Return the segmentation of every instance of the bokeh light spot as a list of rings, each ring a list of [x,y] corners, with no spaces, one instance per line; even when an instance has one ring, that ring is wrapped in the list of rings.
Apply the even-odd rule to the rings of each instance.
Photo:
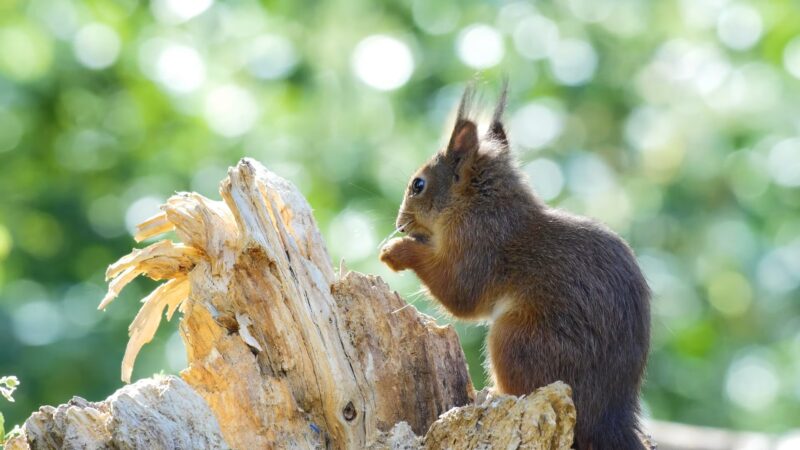
[[[694,290],[690,288],[684,280],[689,279],[676,265],[671,256],[655,252],[642,252],[638,259],[641,268],[653,292],[653,298],[657,298],[658,302],[653,302],[653,314],[663,321],[672,329],[683,329],[693,324],[701,314],[701,305],[695,294]]]
[[[63,332],[63,320],[57,306],[53,303],[47,300],[34,300],[25,302],[13,311],[13,329],[15,337],[24,345],[33,346],[37,346],[46,345],[54,342],[62,336]]]
[[[118,196],[112,195],[106,195],[92,201],[88,208],[87,215],[91,227],[96,233],[105,238],[111,238],[119,236],[125,233],[126,229],[123,221],[124,211],[123,201]]]
[[[564,119],[561,113],[552,107],[541,102],[531,102],[521,108],[512,115],[509,124],[509,130],[512,140],[523,147],[530,149],[539,149],[550,144],[561,135],[564,125]]]
[[[161,205],[165,202],[162,198],[151,196],[147,196],[138,199],[129,206],[125,213],[125,224],[127,229],[131,235],[135,235],[137,225],[159,212]]]
[[[767,408],[774,402],[779,390],[779,380],[773,364],[755,352],[751,353],[736,360],[729,368],[726,380],[725,390],[730,400],[741,408],[755,412],[762,411]]]
[[[195,90],[201,86],[205,78],[205,64],[197,51],[191,47],[176,44],[165,47],[160,53],[156,63],[156,68],[159,79],[167,88],[177,92],[187,92]]]
[[[71,322],[76,328],[80,328],[83,332],[77,335],[83,334],[94,326],[104,316],[97,310],[97,306],[105,294],[106,290],[97,285],[90,283],[79,283],[70,287],[65,294],[62,301],[62,306],[63,316]]]
[[[26,22],[22,22],[9,26],[0,28],[0,73],[4,73],[13,79],[20,81],[27,81],[39,78],[49,71],[53,56],[52,43],[46,34],[39,28]]]
[[[603,159],[591,153],[583,153],[570,160],[567,166],[567,177],[569,190],[586,205],[585,210],[581,212],[601,221],[619,232],[624,233],[630,224],[631,214],[631,202],[627,193],[618,186],[615,173]]]
[[[728,2],[728,0],[680,0],[681,13],[688,26],[702,29],[712,27],[718,19],[722,9]]]
[[[714,258],[719,257],[739,263],[743,265],[752,259],[758,252],[758,241],[753,231],[745,220],[737,219],[724,219],[713,222],[708,228],[706,232],[704,254]]]
[[[747,4],[739,3],[735,3],[727,7],[720,16],[717,23],[717,34],[721,41],[728,47],[735,50],[745,50],[750,48],[757,43],[761,36],[763,29],[761,18],[757,10]]]
[[[397,89],[407,83],[414,71],[414,61],[408,45],[398,39],[384,35],[372,35],[359,42],[352,55],[352,68],[358,78],[366,84],[376,89],[386,91]]]
[[[189,20],[201,14],[209,8],[213,4],[213,0],[153,0],[151,3],[151,10],[158,21],[167,24],[178,24]]]
[[[531,184],[534,190],[543,200],[548,201],[554,199],[560,194],[564,186],[564,178],[560,166],[552,160],[544,158],[539,158],[528,163],[523,170],[528,176]]]
[[[494,28],[485,24],[473,24],[463,30],[459,35],[457,41],[457,53],[462,62],[468,66],[477,69],[484,69],[492,67],[498,64],[503,58],[505,52],[502,35]]]
[[[77,4],[74,0],[29,0],[31,14],[42,22],[49,31],[56,37],[63,40],[68,40],[72,38],[78,27],[80,22],[79,14]]]
[[[778,143],[770,150],[768,160],[768,167],[773,179],[777,184],[788,187],[795,187],[800,186],[800,138],[790,138],[782,141]]]
[[[260,113],[257,103],[250,92],[236,85],[224,85],[214,89],[206,96],[204,104],[204,116],[210,128],[219,134],[228,137],[234,137],[242,135],[248,131],[255,125]]]
[[[197,90],[206,80],[206,66],[198,51],[190,46],[155,38],[144,43],[140,49],[140,66],[147,75],[169,90],[178,93],[187,93]]]
[[[533,15],[537,14],[537,9],[532,2],[524,1],[512,1],[503,5],[498,12],[495,22],[497,29],[506,34],[511,34],[521,21]]]
[[[766,161],[762,155],[748,150],[741,150],[729,155],[726,159],[725,163],[728,175],[728,182],[731,187],[738,198],[743,199],[751,199],[756,198],[764,194],[767,190],[771,180]]]
[[[269,34],[258,37],[248,49],[249,55],[249,61],[248,65],[250,70],[256,77],[264,79],[280,79],[285,77],[293,71],[298,61],[298,57],[293,43],[283,36]]]
[[[121,43],[118,35],[112,28],[106,25],[98,23],[92,23],[81,28],[76,35],[73,42],[75,56],[83,65],[91,69],[103,69],[112,65],[116,60],[120,51]]]
[[[414,0],[412,8],[413,19],[418,26],[428,34],[439,35],[453,31],[457,25],[460,14],[460,10],[453,2],[447,1]]]
[[[574,158],[569,162],[567,171],[569,187],[571,191],[582,196],[591,197],[607,192],[613,189],[616,185],[615,177],[611,169],[605,161],[596,155],[588,153],[583,153]]]
[[[350,262],[357,262],[377,253],[376,247],[377,243],[371,217],[355,209],[347,209],[335,217],[330,225],[329,232],[330,239],[329,243],[332,249],[332,253]]]
[[[594,23],[602,21],[608,17],[612,11],[612,7],[617,0],[569,0],[569,6],[571,11],[579,20],[590,23]]]
[[[795,37],[785,46],[783,53],[783,61],[785,69],[794,77],[800,79],[800,37]]]
[[[795,242],[772,250],[762,257],[757,268],[757,278],[760,285],[774,294],[784,294],[793,290],[800,286],[800,239]]]
[[[227,168],[223,165],[210,165],[195,171],[191,181],[191,187],[192,191],[197,192],[204,196],[211,197],[219,196],[219,187],[220,183],[227,175]],[[271,167],[271,170],[275,171],[275,167]],[[291,179],[289,176],[285,178]]]
[[[513,39],[516,50],[524,57],[529,59],[536,60],[549,57],[555,49],[558,43],[559,33],[557,25],[552,21],[540,15],[532,15],[520,21],[515,28],[513,32]]]
[[[555,80],[562,84],[571,86],[584,84],[593,78],[598,62],[598,57],[593,47],[586,41],[575,39],[567,39],[558,43],[555,50],[550,55],[550,67]]]
[[[752,301],[752,290],[750,285],[746,278],[741,274],[737,272],[722,272],[713,276],[708,284],[708,299],[713,307],[726,316],[740,316],[748,310]]]

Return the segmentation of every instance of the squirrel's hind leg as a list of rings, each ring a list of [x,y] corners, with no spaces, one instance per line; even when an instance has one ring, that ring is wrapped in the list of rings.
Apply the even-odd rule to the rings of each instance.
[[[548,356],[546,350],[542,346],[547,344],[546,340],[539,339],[534,314],[522,310],[516,309],[495,319],[489,330],[487,346],[490,360],[488,365],[495,389],[504,394],[521,395],[526,395],[538,388],[557,380],[547,368],[550,364],[541,364]]]

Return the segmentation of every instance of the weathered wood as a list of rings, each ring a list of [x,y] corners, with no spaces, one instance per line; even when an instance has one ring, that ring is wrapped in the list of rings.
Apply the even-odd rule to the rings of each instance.
[[[110,288],[100,307],[106,307],[127,283],[140,274],[167,281],[149,295],[132,323],[121,375],[128,382],[136,354],[152,337],[166,308],[168,319],[177,309],[184,313],[179,326],[187,351],[189,366],[180,376],[204,399],[218,421],[224,440],[233,448],[434,448],[472,448],[472,444],[503,444],[503,448],[569,448],[575,415],[567,386],[557,384],[524,399],[505,397],[451,411],[437,421],[438,416],[452,408],[470,404],[475,396],[458,339],[452,327],[442,327],[409,306],[380,279],[341,269],[336,274],[307,202],[294,186],[247,158],[231,169],[221,185],[222,201],[213,201],[194,193],[181,193],[170,198],[160,213],[144,222],[135,238],[140,241],[174,229],[182,244],[161,241],[133,252],[109,267]]]
[[[173,376],[157,376],[123,387],[103,402],[93,403],[76,396],[68,403],[57,407],[43,406],[26,421],[24,427],[25,437],[11,440],[6,446],[7,450],[40,449],[88,450],[103,449],[140,449],[165,450],[213,448],[218,449],[228,448],[223,439],[216,419],[204,401],[182,380]]]
[[[451,409],[434,422],[424,438],[417,437],[405,422],[401,422],[382,436],[380,440],[371,450],[398,449],[415,450],[490,449],[526,449],[535,450],[568,449],[572,445],[575,410],[571,398],[571,389],[565,384],[557,382],[540,389],[534,393],[521,399],[513,396],[487,396],[483,390],[476,404]]]
[[[564,383],[556,382],[520,399],[512,396],[489,397],[480,404],[467,406],[449,411],[432,425],[425,438],[425,448],[429,450],[468,449],[534,449],[538,450],[567,449],[571,447],[576,414],[571,398],[571,388]]]

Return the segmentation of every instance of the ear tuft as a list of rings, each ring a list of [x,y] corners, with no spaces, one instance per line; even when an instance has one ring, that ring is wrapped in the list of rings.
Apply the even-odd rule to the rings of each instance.
[[[504,146],[508,146],[508,142],[506,132],[502,122],[507,103],[508,83],[508,78],[504,77],[500,96],[494,111],[488,133],[491,138],[502,143]]]
[[[462,121],[471,120],[471,116],[474,108],[476,87],[475,89],[475,81],[471,80],[467,85],[460,101],[456,120],[456,124]]]

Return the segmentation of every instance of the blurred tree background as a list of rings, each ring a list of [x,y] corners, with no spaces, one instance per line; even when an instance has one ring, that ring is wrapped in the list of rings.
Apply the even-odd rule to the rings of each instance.
[[[800,5],[796,1],[672,0],[593,0],[492,2],[335,0],[326,2],[233,0],[5,0],[0,3],[0,375],[16,374],[22,381],[14,404],[1,404],[8,424],[19,423],[39,405],[64,403],[72,394],[99,401],[120,386],[119,370],[130,320],[153,283],[138,280],[104,314],[95,310],[105,290],[104,268],[132,247],[131,229],[176,190],[194,190],[218,200],[217,184],[242,155],[252,156],[299,186],[311,203],[335,261],[345,258],[353,269],[382,275],[399,292],[444,323],[448,320],[421,293],[413,274],[392,274],[377,261],[377,245],[390,231],[409,176],[442,142],[463,83],[479,71],[487,104],[495,97],[503,73],[512,80],[508,121],[514,148],[536,191],[551,204],[603,220],[632,243],[654,291],[653,344],[644,399],[645,412],[658,419],[762,431],[783,431],[800,425]],[[185,360],[175,325],[167,323],[138,357],[134,378],[183,369]],[[483,386],[483,326],[458,324],[476,386]]]

